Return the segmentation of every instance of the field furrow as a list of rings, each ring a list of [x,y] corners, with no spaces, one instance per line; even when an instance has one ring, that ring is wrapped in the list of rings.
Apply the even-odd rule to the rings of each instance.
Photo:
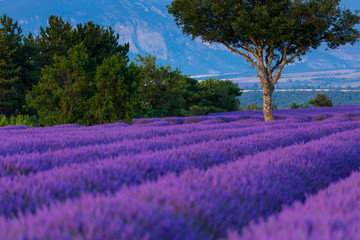
[[[360,173],[357,171],[348,178],[335,184],[313,196],[308,197],[305,204],[298,202],[293,206],[285,209],[277,216],[270,217],[266,222],[264,221],[257,225],[253,224],[248,228],[244,230],[243,235],[240,237],[237,232],[232,232],[227,239],[238,240],[249,240],[247,239],[270,240],[284,239],[293,240],[330,240],[353,239],[360,239],[360,214],[359,210],[360,206]]]

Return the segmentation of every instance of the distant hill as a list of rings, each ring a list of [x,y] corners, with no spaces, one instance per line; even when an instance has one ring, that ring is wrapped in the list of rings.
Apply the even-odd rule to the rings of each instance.
[[[194,75],[225,73],[234,72],[242,76],[253,76],[257,73],[246,64],[242,57],[232,54],[222,46],[204,44],[197,40],[193,41],[178,28],[167,11],[166,5],[170,3],[170,0],[124,0],[118,1],[112,0],[106,1],[84,0],[72,1],[68,0],[46,1],[34,0],[30,1],[26,0],[0,0],[0,14],[5,13],[19,22],[25,33],[32,32],[37,34],[40,26],[45,26],[48,18],[52,14],[62,16],[74,25],[91,20],[101,25],[112,26],[121,36],[121,42],[129,42],[131,47],[131,57],[135,57],[139,53],[143,55],[149,53],[157,57],[162,64],[170,63],[175,67],[180,65],[183,73]],[[303,62],[287,67],[286,72],[322,71],[338,69],[360,69],[360,43],[353,47],[346,46],[338,50],[326,52],[323,47],[304,57]],[[360,1],[345,0],[342,4],[351,9],[360,9]]]

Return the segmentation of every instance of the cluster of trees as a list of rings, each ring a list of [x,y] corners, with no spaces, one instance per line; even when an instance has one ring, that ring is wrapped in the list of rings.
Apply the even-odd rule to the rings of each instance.
[[[296,103],[299,108],[304,108],[313,106],[308,102],[316,98],[318,94],[326,95],[331,101],[333,105],[360,105],[360,92],[346,92],[338,90],[324,91],[317,91],[274,91],[274,97],[275,101],[278,108],[281,109],[291,108],[292,103]],[[262,106],[262,91],[250,91],[248,92],[244,92],[240,97],[240,101],[245,107],[249,104],[253,103],[259,106]]]
[[[130,62],[128,56],[129,44],[122,45],[118,43],[119,35],[114,33],[111,27],[105,28],[90,21],[73,27],[70,23],[57,16],[50,16],[47,28],[40,27],[40,34],[35,37],[30,33],[27,37],[23,37],[20,25],[4,14],[0,19],[0,114],[8,117],[12,115],[27,114],[36,116],[41,126],[71,123],[77,123],[85,125],[101,124],[123,120],[130,123],[134,117],[159,117],[197,115],[217,112],[238,110],[239,104],[240,89],[230,81],[211,79],[199,82],[182,74],[179,69],[173,70],[170,65],[166,66],[156,65],[156,58],[149,56],[139,56],[136,63]]]
[[[304,106],[301,102],[301,104],[298,104],[294,102],[290,105],[290,109],[297,109],[301,108],[299,109],[309,108],[309,106],[307,102]]]
[[[155,57],[147,55],[146,57],[139,56],[136,60],[143,74],[140,83],[139,91],[142,101],[141,108],[137,116],[140,117],[157,117],[178,116],[205,115],[210,113],[239,110],[240,101],[238,97],[243,93],[237,86],[238,85],[228,80],[222,80],[210,78],[200,82],[182,74],[178,68],[173,70],[170,65],[165,66],[157,65]]]
[[[314,107],[332,107],[333,105],[332,101],[329,98],[329,97],[324,94],[318,94],[317,93],[316,98],[313,99],[308,101],[305,105],[301,103],[299,104],[298,104],[295,102],[294,102],[290,105],[290,109],[299,109],[310,108],[309,104],[313,106]],[[254,103],[248,104],[247,105],[245,109],[243,106],[240,106],[240,110],[244,111],[244,110],[248,111],[257,110],[263,110],[263,108],[253,102]],[[277,108],[275,102],[271,105],[273,106],[273,110],[276,110]]]
[[[294,102],[290,107],[290,109],[306,108],[310,108],[309,107],[308,103],[314,106],[315,107],[332,107],[333,105],[332,101],[329,98],[329,97],[324,94],[317,94],[315,99],[310,100],[307,102],[305,106],[302,104],[299,105]]]
[[[247,104],[245,108],[241,105],[240,107],[240,111],[250,111],[259,110],[263,110],[263,108],[255,103],[254,102],[250,104]],[[278,109],[274,101],[272,105],[272,110],[276,110]]]

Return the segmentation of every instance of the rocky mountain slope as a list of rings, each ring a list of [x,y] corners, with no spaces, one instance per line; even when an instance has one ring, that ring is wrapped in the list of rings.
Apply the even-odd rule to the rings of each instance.
[[[5,13],[19,22],[23,29],[24,33],[32,32],[36,34],[39,30],[39,26],[45,26],[48,18],[52,14],[63,16],[68,21],[75,25],[79,23],[91,20],[101,25],[112,26],[121,36],[120,42],[130,42],[132,58],[139,54],[144,54],[148,53],[157,57],[163,65],[169,63],[174,67],[181,66],[182,73],[194,75],[210,74],[235,72],[244,76],[253,76],[257,74],[240,56],[232,54],[222,46],[205,44],[198,40],[193,41],[181,32],[167,12],[166,6],[172,0],[111,0],[107,1],[89,0],[80,0],[74,1],[66,0],[48,1],[34,0],[30,1],[26,0],[0,0],[0,14]],[[327,52],[322,48],[304,57],[303,62],[288,67],[285,72],[297,72],[352,68],[360,68],[360,43],[353,47],[343,47],[338,50]],[[346,0],[342,1],[348,9],[360,9],[360,5],[357,1]]]

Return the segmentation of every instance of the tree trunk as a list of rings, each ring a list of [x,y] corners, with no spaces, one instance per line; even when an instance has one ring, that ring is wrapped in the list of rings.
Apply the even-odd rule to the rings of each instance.
[[[272,97],[274,89],[274,86],[270,84],[266,85],[268,86],[263,86],[263,112],[265,121],[271,121],[275,120],[274,115],[273,117],[272,102]]]

